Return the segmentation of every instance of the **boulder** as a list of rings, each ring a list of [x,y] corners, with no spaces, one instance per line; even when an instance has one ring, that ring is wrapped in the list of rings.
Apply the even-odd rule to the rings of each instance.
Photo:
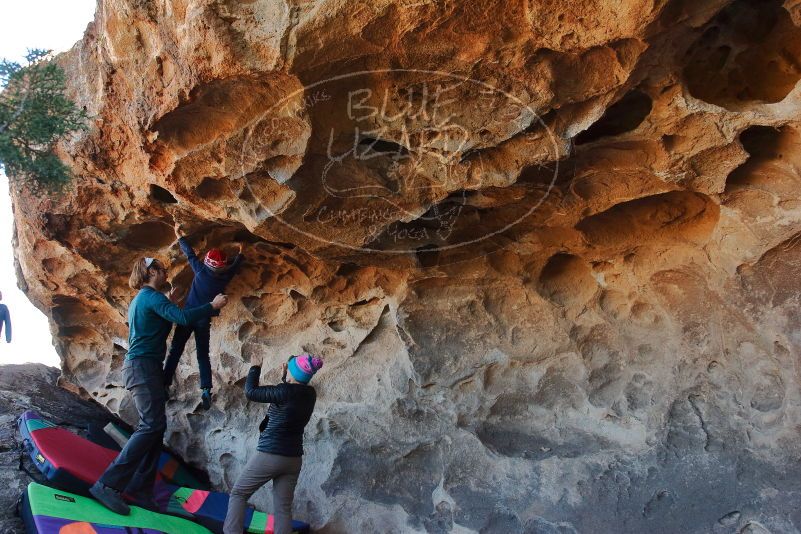
[[[60,142],[57,152],[73,171],[73,186],[59,197],[41,198],[13,181],[19,284],[49,317],[62,363],[62,381],[133,423],[136,417],[119,375],[127,344],[128,275],[136,258],[155,255],[169,264],[173,284],[186,290],[193,275],[175,243],[178,224],[198,252],[242,241],[247,263],[228,289],[232,302],[213,323],[211,340],[215,401],[212,411],[201,411],[193,343],[188,344],[169,406],[168,443],[209,473],[216,488],[229,489],[254,450],[264,406],[246,402],[241,388],[250,363],[264,361],[263,381],[278,381],[280,364],[291,354],[314,351],[327,361],[317,378],[318,406],[307,429],[304,467],[296,493],[295,513],[321,532],[795,532],[801,528],[798,506],[801,447],[799,262],[801,228],[800,15],[796,2],[742,0],[405,2],[166,0],[102,0],[81,42],[58,59],[67,72],[69,93],[92,116],[88,129]],[[267,489],[255,501],[270,510]]]

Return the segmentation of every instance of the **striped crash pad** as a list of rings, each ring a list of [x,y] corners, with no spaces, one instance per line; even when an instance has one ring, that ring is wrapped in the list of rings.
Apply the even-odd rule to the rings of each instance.
[[[133,506],[130,515],[124,516],[113,513],[92,499],[34,483],[30,483],[23,495],[21,513],[27,534],[201,534],[211,534],[208,529],[185,519],[157,513]]]
[[[117,456],[118,452],[98,445],[48,421],[35,411],[30,410],[23,413],[18,420],[18,427],[27,451],[37,468],[51,485],[76,494],[87,495],[89,487],[96,482],[108,466]],[[228,494],[178,486],[165,482],[160,474],[154,487],[154,498],[158,506],[157,512],[181,516],[190,519],[216,533],[221,533],[229,498]],[[252,534],[272,534],[273,517],[249,507],[245,519],[245,532]],[[304,534],[309,532],[309,524],[293,519],[293,532]]]

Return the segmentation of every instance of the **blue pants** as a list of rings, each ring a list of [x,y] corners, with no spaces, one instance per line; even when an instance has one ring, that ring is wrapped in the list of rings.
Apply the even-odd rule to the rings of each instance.
[[[156,359],[143,357],[125,361],[123,368],[123,375],[125,386],[131,393],[140,419],[138,426],[118,456],[100,477],[100,482],[107,486],[126,493],[151,492],[156,478],[158,462],[162,449],[163,436],[166,430],[166,416],[165,411],[166,397],[161,366],[161,362]]]
[[[209,355],[210,333],[210,320],[205,320],[191,326],[176,325],[173,335],[169,352],[164,368],[164,382],[167,386],[171,385],[176,369],[189,337],[194,333],[200,379],[200,388],[211,389],[212,383],[211,365]]]

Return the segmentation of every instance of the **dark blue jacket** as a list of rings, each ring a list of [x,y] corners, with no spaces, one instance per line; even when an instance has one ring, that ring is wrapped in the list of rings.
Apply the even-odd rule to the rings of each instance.
[[[5,326],[5,334],[6,342],[10,344],[12,337],[12,331],[10,318],[10,314],[6,305],[0,303],[0,333],[2,333],[4,324]]]
[[[195,275],[194,279],[184,306],[186,308],[193,308],[211,302],[217,294],[223,293],[227,285],[237,272],[242,260],[242,255],[238,254],[228,269],[220,273],[216,273],[199,259],[192,248],[182,236],[178,241],[180,248],[186,256]],[[211,316],[218,316],[220,312],[216,309]]]
[[[271,403],[268,411],[266,428],[261,432],[257,447],[258,451],[290,457],[299,457],[303,455],[303,439],[304,429],[311,417],[316,401],[316,392],[313,386],[291,383],[283,383],[273,386],[259,386],[259,378],[261,370],[260,366],[253,366],[249,371],[246,381],[245,388],[246,397],[253,402]]]

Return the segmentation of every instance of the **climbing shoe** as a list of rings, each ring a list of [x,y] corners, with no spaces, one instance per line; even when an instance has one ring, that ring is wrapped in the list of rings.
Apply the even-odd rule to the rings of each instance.
[[[202,391],[201,396],[202,406],[204,410],[209,410],[211,407],[211,399],[212,397],[210,389],[204,388]]]
[[[122,500],[120,492],[110,487],[104,485],[98,481],[91,487],[89,491],[92,496],[104,506],[113,512],[122,515],[130,515],[130,507]]]

